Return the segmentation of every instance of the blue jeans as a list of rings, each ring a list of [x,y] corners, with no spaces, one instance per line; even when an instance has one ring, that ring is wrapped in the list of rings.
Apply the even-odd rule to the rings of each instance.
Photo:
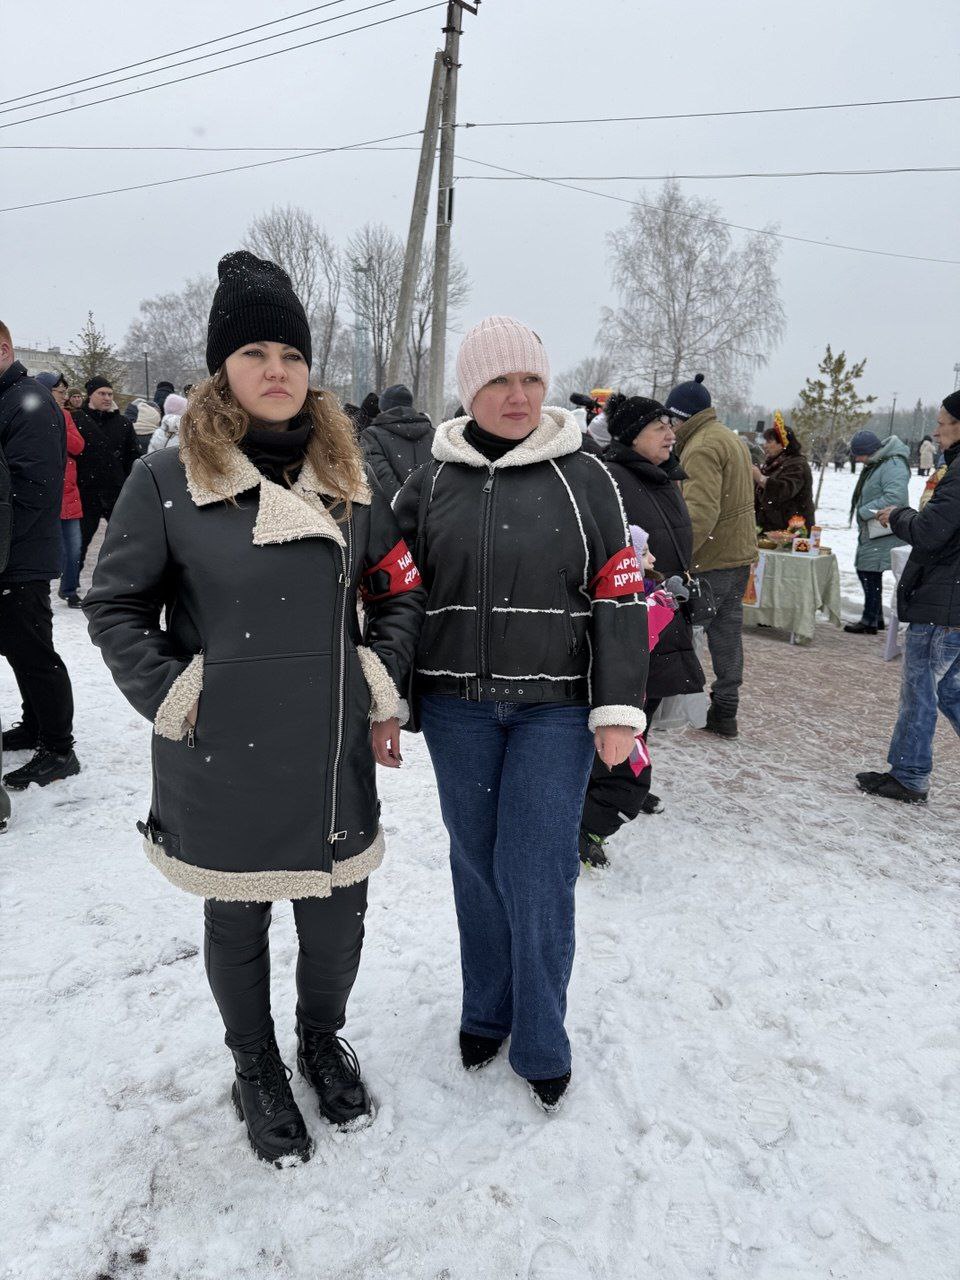
[[[77,592],[79,587],[81,547],[82,543],[81,524],[80,518],[60,521],[61,539],[61,575],[59,587],[59,594],[62,598]]]
[[[461,1027],[466,1032],[496,1039],[511,1037],[509,1059],[514,1071],[527,1079],[554,1079],[570,1069],[570,1044],[564,1028],[566,995],[574,954],[574,899],[579,870],[578,827],[594,752],[593,738],[587,728],[588,707],[562,703],[526,704],[470,701],[432,694],[422,698],[422,727],[435,770],[444,823],[450,836],[452,880],[460,934],[463,995]]]
[[[906,787],[921,792],[927,792],[933,762],[932,743],[936,727],[938,706],[960,736],[960,629],[926,624],[911,623],[908,629],[904,654],[899,711],[888,755],[892,775]]]

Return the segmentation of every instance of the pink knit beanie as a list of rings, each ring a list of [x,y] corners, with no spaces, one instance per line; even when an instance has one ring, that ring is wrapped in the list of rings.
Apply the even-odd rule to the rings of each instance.
[[[470,413],[473,400],[481,388],[494,378],[511,373],[535,373],[542,377],[545,388],[549,383],[550,371],[548,358],[540,338],[529,328],[515,319],[505,316],[491,316],[483,320],[466,335],[457,355],[457,375],[460,398],[466,412]]]

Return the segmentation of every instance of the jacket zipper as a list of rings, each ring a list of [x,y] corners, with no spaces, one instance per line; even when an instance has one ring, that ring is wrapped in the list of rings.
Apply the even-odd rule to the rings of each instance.
[[[483,499],[481,508],[479,573],[478,592],[478,635],[477,639],[478,655],[478,679],[490,679],[489,662],[490,586],[489,582],[490,568],[490,548],[493,502],[493,489],[495,477],[495,468],[488,466],[489,476],[482,489]]]
[[[561,587],[561,596],[564,620],[567,636],[568,651],[571,655],[575,655],[579,648],[575,628],[571,614],[567,586],[567,570],[564,568],[559,570],[559,575]]]
[[[188,725],[187,734],[187,745],[189,749],[194,749],[196,744],[195,741],[195,734],[196,726]],[[204,652],[202,647],[198,652],[197,656],[203,658]],[[197,717],[199,720],[199,708],[200,698],[198,698],[198,713]],[[202,690],[200,695],[202,698]]]
[[[339,632],[339,657],[337,742],[332,775],[332,800],[330,826],[328,841],[333,844],[347,837],[347,831],[337,831],[337,820],[339,804],[340,770],[344,731],[345,711],[346,621],[348,589],[352,574],[352,515],[346,525],[346,548],[340,548],[342,569],[339,585],[341,589]]]

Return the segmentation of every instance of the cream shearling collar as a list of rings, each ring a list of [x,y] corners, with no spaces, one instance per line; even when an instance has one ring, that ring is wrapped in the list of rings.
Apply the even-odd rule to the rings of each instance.
[[[540,423],[528,437],[499,459],[491,462],[469,444],[464,437],[464,432],[471,419],[468,415],[439,424],[433,443],[433,457],[439,461],[459,463],[480,468],[500,469],[527,465],[550,460],[576,452],[580,448],[583,436],[576,418],[563,407],[543,407]]]
[[[201,507],[226,500],[259,486],[259,507],[252,540],[255,545],[267,545],[317,536],[329,538],[342,547],[346,545],[342,532],[323,500],[324,490],[309,460],[305,461],[297,481],[289,488],[266,479],[237,445],[231,445],[226,452],[225,467],[216,489],[205,487],[197,476],[188,453],[181,453],[186,473],[188,491],[195,505]],[[370,505],[371,493],[365,482],[351,496],[351,501],[363,505]]]

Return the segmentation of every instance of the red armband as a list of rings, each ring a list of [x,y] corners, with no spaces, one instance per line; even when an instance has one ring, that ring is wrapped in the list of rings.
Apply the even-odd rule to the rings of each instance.
[[[421,576],[406,543],[402,538],[379,562],[364,572],[360,587],[363,603],[372,603],[408,592],[421,585]]]
[[[591,581],[589,588],[595,600],[616,599],[635,594],[643,595],[643,576],[633,548],[628,547],[614,555]]]

